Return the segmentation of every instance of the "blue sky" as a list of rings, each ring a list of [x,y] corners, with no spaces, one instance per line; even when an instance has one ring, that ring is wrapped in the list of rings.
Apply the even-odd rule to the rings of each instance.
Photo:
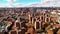
[[[25,3],[28,4],[26,3],[36,2],[40,2],[40,0],[18,0],[15,2],[20,3],[18,2]]]
[[[11,4],[20,3],[26,4],[34,2],[40,2],[40,0],[0,0],[0,4],[4,4],[11,3]]]
[[[60,7],[60,0],[0,0],[0,7]]]

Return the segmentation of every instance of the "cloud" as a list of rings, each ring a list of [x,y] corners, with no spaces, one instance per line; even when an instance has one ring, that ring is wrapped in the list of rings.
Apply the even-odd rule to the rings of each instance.
[[[11,7],[13,5],[9,4],[4,4],[6,5],[0,4],[0,7]]]
[[[33,3],[29,3],[25,6],[28,7],[39,7],[40,6],[40,2],[31,2]]]
[[[7,0],[5,1],[9,2],[4,5],[0,5],[0,7],[39,7],[43,4],[40,4],[49,0],[41,0],[41,2],[34,2],[25,4],[21,3],[17,3],[13,4],[10,2],[15,2],[17,0]]]
[[[12,4],[6,3],[8,4],[3,5],[5,4],[0,4],[0,7],[25,7],[25,5],[21,3]]]
[[[60,7],[60,1],[58,0],[48,0],[46,1],[41,3],[40,5],[44,7]]]
[[[17,3],[12,6],[16,7],[25,7],[25,4],[21,3]]]
[[[29,6],[34,7],[60,7],[60,0],[41,0],[40,4],[39,2],[35,3],[31,3],[31,4],[27,6],[31,7]]]
[[[15,2],[17,0],[5,0],[8,2]]]
[[[34,2],[25,4],[21,3],[11,4],[7,3],[6,5],[0,5],[0,6],[5,7],[60,7],[60,0],[41,0],[41,2]],[[8,0],[8,2],[13,2],[11,1],[15,2],[17,0]]]

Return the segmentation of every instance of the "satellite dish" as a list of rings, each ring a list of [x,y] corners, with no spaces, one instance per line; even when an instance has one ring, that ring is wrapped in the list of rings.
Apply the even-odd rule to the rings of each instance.
[[[51,12],[51,14],[56,14],[55,10],[54,12]]]
[[[58,18],[57,19],[58,23],[60,23],[60,13],[56,13],[58,14]]]
[[[60,25],[60,17],[58,17],[57,21]]]
[[[60,13],[57,14],[60,15]]]

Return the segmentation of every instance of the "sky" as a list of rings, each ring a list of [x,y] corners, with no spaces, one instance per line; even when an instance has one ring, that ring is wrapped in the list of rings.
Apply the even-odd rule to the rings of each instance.
[[[24,5],[29,5],[27,4],[39,2],[42,0],[0,0],[0,7],[10,7],[18,5],[20,6],[21,4],[21,6]]]
[[[0,4],[4,4],[11,3],[11,4],[20,3],[26,4],[34,2],[40,2],[42,0],[0,0]]]
[[[0,0],[0,7],[60,7],[60,0]]]

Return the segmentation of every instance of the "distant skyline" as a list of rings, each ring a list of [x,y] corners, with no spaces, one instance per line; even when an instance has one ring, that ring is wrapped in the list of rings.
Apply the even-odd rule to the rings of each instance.
[[[0,0],[0,7],[60,7],[60,0]]]

